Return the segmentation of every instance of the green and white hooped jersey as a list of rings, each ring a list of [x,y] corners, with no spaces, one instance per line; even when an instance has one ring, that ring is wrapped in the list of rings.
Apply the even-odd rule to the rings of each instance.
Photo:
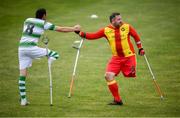
[[[55,25],[51,24],[53,23],[47,22],[45,20],[34,18],[27,18],[24,23],[22,36],[20,42],[19,46],[22,47],[36,46],[38,42],[38,41],[43,33],[44,33],[45,30],[55,30]]]

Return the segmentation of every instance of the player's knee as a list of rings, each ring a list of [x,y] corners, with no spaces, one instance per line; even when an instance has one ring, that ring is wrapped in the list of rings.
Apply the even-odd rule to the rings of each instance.
[[[20,76],[27,76],[27,70],[25,69],[21,69],[20,72]]]
[[[112,81],[114,78],[115,74],[111,72],[107,72],[106,71],[105,76],[106,81]]]

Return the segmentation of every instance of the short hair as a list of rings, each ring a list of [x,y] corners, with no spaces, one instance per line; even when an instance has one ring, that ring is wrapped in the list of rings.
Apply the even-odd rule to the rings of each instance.
[[[42,8],[41,8],[37,10],[35,16],[36,14],[36,18],[42,19],[45,13],[46,16],[46,9]]]
[[[117,15],[121,15],[119,14],[121,13],[115,12],[113,13],[109,16],[110,23],[111,21],[112,23],[112,19],[116,17]]]

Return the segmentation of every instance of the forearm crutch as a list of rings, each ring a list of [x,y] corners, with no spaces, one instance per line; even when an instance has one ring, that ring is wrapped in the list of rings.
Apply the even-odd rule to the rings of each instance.
[[[164,99],[163,95],[162,90],[161,92],[160,86],[159,86],[153,73],[150,65],[147,59],[146,55],[144,55],[144,58],[147,64],[149,70],[152,76],[153,82],[159,95],[162,101],[163,97]]]
[[[75,77],[77,65],[79,57],[80,51],[81,48],[84,40],[82,37],[80,43],[78,47],[74,46],[72,47],[78,50],[77,51],[77,52],[75,61],[72,75],[70,86],[68,97],[70,98],[72,95],[72,91]]]

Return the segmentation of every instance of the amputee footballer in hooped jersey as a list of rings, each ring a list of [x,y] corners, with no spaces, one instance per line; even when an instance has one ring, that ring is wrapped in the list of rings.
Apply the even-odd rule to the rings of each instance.
[[[112,105],[123,105],[123,104],[122,100],[118,91],[118,85],[114,78],[121,72],[122,72],[125,77],[136,77],[136,62],[135,51],[133,45],[130,40],[130,36],[132,36],[134,39],[136,43],[139,50],[139,55],[144,55],[145,53],[145,51],[143,50],[140,38],[133,27],[129,24],[123,22],[121,18],[120,13],[112,13],[110,17],[109,16],[111,24],[106,27],[101,29],[98,31],[94,33],[80,32],[75,32],[77,33],[82,37],[87,38],[85,39],[91,40],[98,39],[104,37],[106,38],[111,48],[112,54],[113,55],[109,62],[108,63],[106,69],[105,78],[107,82],[108,87],[114,98],[113,102],[109,104]]]
[[[19,67],[20,73],[19,80],[18,85],[19,83],[19,90],[21,102],[20,105],[24,106],[28,104],[26,95],[26,91],[25,82],[27,75],[27,68],[31,67],[33,59],[40,58],[46,56],[48,56],[48,62],[51,63],[59,57],[58,53],[54,51],[48,49],[48,52],[45,48],[41,48],[37,46],[39,40],[41,36],[45,30],[50,30],[60,32],[72,32],[81,30],[79,25],[75,25],[74,27],[66,27],[56,26],[49,22],[46,22],[46,10],[43,8],[37,10],[35,16],[37,17],[33,18],[27,18],[24,23],[22,36],[19,45],[18,53],[19,61]]]

